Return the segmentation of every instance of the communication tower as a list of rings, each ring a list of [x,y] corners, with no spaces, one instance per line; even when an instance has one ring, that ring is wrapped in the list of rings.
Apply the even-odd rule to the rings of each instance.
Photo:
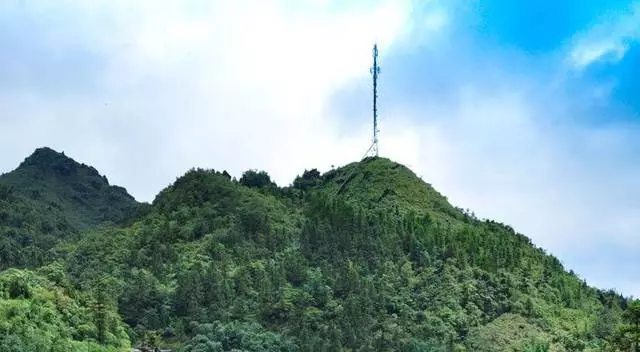
[[[380,68],[378,64],[378,51],[377,44],[374,44],[373,51],[373,65],[370,69],[370,73],[372,74],[373,82],[373,139],[372,144],[369,148],[367,152],[365,153],[365,157],[371,154],[376,157],[377,157],[379,153],[378,138],[379,129],[378,128],[378,122],[377,99],[378,98],[377,91],[377,84],[378,76],[380,72]]]

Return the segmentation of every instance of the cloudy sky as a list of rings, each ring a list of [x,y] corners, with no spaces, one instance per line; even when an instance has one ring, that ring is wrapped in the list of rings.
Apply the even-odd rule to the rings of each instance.
[[[640,296],[640,201],[640,101],[637,94],[640,82],[640,3],[628,0],[592,1],[431,0],[353,1],[323,0],[153,1],[41,1],[5,0],[0,6],[0,172],[10,171],[37,147],[48,146],[99,169],[114,184],[125,186],[138,200],[151,201],[156,193],[192,166],[226,170],[238,177],[246,168],[266,169],[281,186],[289,183],[306,168],[325,169],[361,158],[370,141],[370,66],[372,42],[379,42],[382,70],[380,81],[381,154],[406,165],[448,197],[453,204],[475,211],[478,216],[506,222],[552,253],[591,284]]]

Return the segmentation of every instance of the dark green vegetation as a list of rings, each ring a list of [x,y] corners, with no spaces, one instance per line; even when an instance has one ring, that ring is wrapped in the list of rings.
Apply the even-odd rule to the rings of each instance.
[[[110,187],[95,171],[50,150],[39,150],[14,172],[0,177],[0,254],[3,265],[30,268],[4,271],[0,278],[0,345],[13,346],[23,340],[35,341],[18,351],[40,351],[38,343],[69,346],[59,350],[74,350],[80,343],[125,351],[127,343],[168,346],[188,351],[593,351],[632,347],[639,335],[640,308],[615,292],[593,289],[511,227],[480,219],[455,207],[405,167],[383,158],[370,158],[321,175],[317,170],[305,171],[290,187],[278,188],[264,171],[247,171],[238,182],[222,171],[192,169],[160,193],[150,206],[138,204],[122,189]]]
[[[93,168],[76,162],[71,159],[48,148],[39,148],[30,156],[24,160],[16,170],[0,176],[0,255],[0,270],[11,266],[26,267],[34,267],[49,262],[57,256],[49,250],[62,241],[78,239],[82,232],[103,222],[121,223],[135,215],[144,208],[121,187],[110,186],[106,177],[102,176]]]

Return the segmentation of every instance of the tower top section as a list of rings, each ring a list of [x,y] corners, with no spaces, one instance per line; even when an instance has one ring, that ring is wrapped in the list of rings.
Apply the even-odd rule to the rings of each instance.
[[[371,148],[370,148],[374,155],[378,156],[379,152],[378,143],[378,132],[379,134],[378,126],[377,95],[377,84],[378,76],[380,72],[380,68],[378,64],[378,51],[377,44],[374,44],[373,51],[373,65],[370,70],[373,80],[373,142]]]

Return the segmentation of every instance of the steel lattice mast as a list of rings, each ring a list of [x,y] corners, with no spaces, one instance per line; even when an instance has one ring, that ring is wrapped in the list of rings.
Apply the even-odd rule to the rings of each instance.
[[[375,155],[377,157],[379,152],[378,145],[378,127],[377,104],[377,83],[378,75],[380,72],[380,68],[378,65],[378,53],[377,44],[375,44],[373,50],[373,67],[369,70],[372,74],[373,78],[373,143],[372,148]]]

